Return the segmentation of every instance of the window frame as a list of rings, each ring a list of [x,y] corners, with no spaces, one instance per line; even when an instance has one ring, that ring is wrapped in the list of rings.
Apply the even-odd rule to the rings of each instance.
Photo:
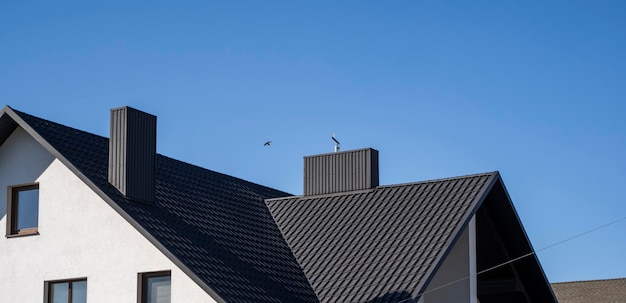
[[[51,303],[52,301],[51,295],[52,295],[51,287],[55,284],[65,283],[69,283],[68,288],[68,303],[72,303],[72,284],[75,282],[86,282],[88,288],[87,280],[86,276],[82,278],[65,279],[57,280],[45,281],[44,284],[44,303]]]
[[[39,183],[26,183],[28,184],[11,185],[7,187],[7,215],[6,238],[15,237],[35,235],[39,234],[38,230],[39,224],[39,218],[37,218],[37,226],[29,228],[18,230],[17,225],[18,197],[19,192],[23,191],[34,190],[34,189],[39,190],[40,188]],[[38,214],[40,205],[38,196],[37,204]]]
[[[146,294],[147,288],[147,282],[149,278],[158,277],[166,277],[164,276],[170,277],[170,288],[171,286],[171,270],[166,270],[162,271],[159,271],[139,273],[138,276],[137,286],[138,290],[137,295],[137,303],[147,303],[147,298]],[[171,303],[171,296],[170,301]]]

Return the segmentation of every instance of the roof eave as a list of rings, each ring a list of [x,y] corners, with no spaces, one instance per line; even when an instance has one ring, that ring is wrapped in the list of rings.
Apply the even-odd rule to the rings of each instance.
[[[412,296],[414,302],[417,302],[425,292],[431,281],[460,237],[462,233],[478,210],[493,187],[498,181],[502,181],[499,171],[494,171],[485,186],[484,186],[471,204],[470,211],[461,219],[462,224],[457,225],[453,233],[454,236],[450,238],[435,260],[434,265],[429,268],[425,275],[428,278],[421,280]]]

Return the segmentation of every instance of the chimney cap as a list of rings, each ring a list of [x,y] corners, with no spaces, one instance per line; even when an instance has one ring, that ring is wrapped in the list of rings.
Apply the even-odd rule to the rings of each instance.
[[[347,150],[335,152],[331,152],[313,155],[306,156],[302,157],[306,159],[309,158],[311,158],[323,156],[329,156],[342,154],[349,153],[353,153],[366,151],[371,150],[377,152],[379,151],[373,148],[361,148],[359,149]]]
[[[156,115],[151,114],[141,110],[135,108],[130,106],[121,106],[119,107],[115,107],[110,109],[111,112],[127,109],[128,110],[140,113],[143,115],[151,116],[156,118]]]

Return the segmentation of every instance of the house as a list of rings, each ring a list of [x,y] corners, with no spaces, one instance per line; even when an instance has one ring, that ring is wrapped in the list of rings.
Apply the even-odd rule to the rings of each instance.
[[[612,279],[594,280],[553,283],[552,287],[557,298],[560,303],[586,303],[590,302],[599,303],[615,303],[626,302],[626,278],[618,278],[616,279]]]
[[[6,237],[0,241],[0,290],[3,302],[262,302],[422,302],[557,302],[498,172],[395,185],[379,186],[378,151],[371,148],[305,157],[305,195],[296,196],[156,154],[156,117],[127,106],[111,110],[111,139],[51,122],[5,106],[0,112],[0,189],[8,199],[0,201],[0,225]]]

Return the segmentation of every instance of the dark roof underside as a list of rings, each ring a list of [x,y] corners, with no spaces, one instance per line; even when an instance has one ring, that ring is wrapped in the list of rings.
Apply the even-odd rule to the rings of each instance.
[[[290,197],[265,201],[322,303],[366,302],[397,302],[412,298],[428,277],[429,270],[434,267],[440,255],[449,248],[475,206],[497,173],[491,173],[402,185],[380,187],[370,190],[331,195]]]
[[[481,303],[498,303],[502,302],[517,303],[539,302],[543,303],[556,302],[548,282],[516,212],[509,198],[502,181],[498,180],[494,185],[476,213],[476,244],[478,280],[478,298]]]
[[[107,181],[108,159],[108,139],[15,111],[33,129],[135,221],[222,298],[228,302],[318,302],[316,297],[264,204],[264,199],[288,196],[286,193],[158,155],[156,161],[156,206],[128,201]],[[0,126],[7,123],[14,129],[15,125],[5,119],[0,121]]]

